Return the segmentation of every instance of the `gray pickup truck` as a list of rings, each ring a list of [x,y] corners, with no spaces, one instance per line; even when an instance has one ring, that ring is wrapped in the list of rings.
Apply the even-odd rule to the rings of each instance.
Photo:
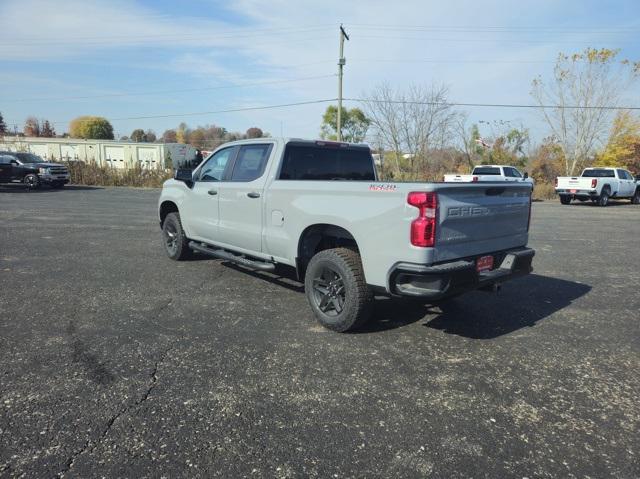
[[[534,250],[527,248],[532,189],[530,183],[391,183],[379,181],[369,147],[365,145],[293,139],[262,138],[228,143],[217,149],[195,170],[178,170],[174,179],[165,182],[158,204],[158,212],[166,252],[171,259],[181,260],[195,252],[235,262],[251,268],[269,271],[280,265],[294,267],[299,279],[304,281],[307,299],[317,319],[323,326],[336,331],[347,331],[358,327],[370,317],[375,295],[388,295],[432,302],[477,289],[496,289],[502,282],[531,272]]]

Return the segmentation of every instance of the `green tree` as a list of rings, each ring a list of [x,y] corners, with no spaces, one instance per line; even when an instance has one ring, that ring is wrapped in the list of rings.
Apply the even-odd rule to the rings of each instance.
[[[109,121],[106,118],[93,116],[81,116],[71,121],[69,129],[69,134],[71,138],[93,139],[106,139],[110,140],[114,139],[113,128]]]
[[[144,130],[140,129],[136,129],[134,130],[133,130],[130,136],[131,141],[136,142],[144,142],[146,141],[145,137],[145,133]]]
[[[1,112],[0,113],[0,135],[5,135],[7,132],[7,127]]]
[[[52,138],[56,136],[55,129],[47,119],[42,122],[40,136],[50,138]]]
[[[348,142],[357,143],[364,141],[371,122],[364,112],[358,108],[347,109],[343,107],[341,111],[342,135],[343,140]],[[320,135],[322,139],[337,140],[337,121],[338,107],[330,105],[323,115]]]

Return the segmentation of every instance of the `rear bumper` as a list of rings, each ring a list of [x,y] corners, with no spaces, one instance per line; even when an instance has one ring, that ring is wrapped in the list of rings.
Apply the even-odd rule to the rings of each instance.
[[[397,296],[410,297],[433,301],[460,294],[471,290],[490,288],[514,278],[528,274],[532,271],[532,260],[535,254],[535,250],[528,248],[519,248],[492,254],[500,266],[490,271],[477,273],[475,258],[430,266],[408,263],[398,263],[391,270],[389,276],[389,288],[391,293]]]
[[[594,189],[571,189],[559,188],[561,189],[556,189],[556,193],[560,195],[566,195],[582,197],[598,197],[598,192]]]

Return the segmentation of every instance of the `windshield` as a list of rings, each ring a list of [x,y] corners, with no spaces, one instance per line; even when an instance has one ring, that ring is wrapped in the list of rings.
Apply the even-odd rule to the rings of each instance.
[[[22,163],[41,163],[43,162],[42,158],[30,153],[15,153],[15,154]]]
[[[610,177],[614,177],[614,170],[602,169],[587,169],[589,170],[584,170],[582,174],[582,177],[592,177],[599,178]]]

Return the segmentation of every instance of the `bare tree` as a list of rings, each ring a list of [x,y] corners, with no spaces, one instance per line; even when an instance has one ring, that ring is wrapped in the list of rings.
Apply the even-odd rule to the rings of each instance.
[[[400,158],[407,157],[409,162],[408,173],[415,178],[420,169],[424,169],[429,151],[435,149],[444,147],[450,137],[457,114],[447,100],[448,90],[446,86],[440,85],[421,86],[412,85],[405,91],[400,90],[394,91],[389,84],[385,83],[380,85],[369,94],[364,102],[367,116],[371,119],[375,137],[379,138],[385,149],[392,151],[395,157],[395,164],[399,174],[401,167]]]
[[[31,116],[26,119],[23,131],[25,136],[30,137],[39,137],[41,132],[40,121],[36,118]]]
[[[620,51],[605,49],[598,50],[589,48],[580,53],[572,55],[559,54],[552,78],[546,83],[540,76],[533,81],[531,94],[539,106],[544,119],[564,153],[566,175],[573,175],[579,166],[584,166],[593,155],[595,149],[603,140],[609,128],[612,110],[603,107],[616,107],[630,83],[640,72],[640,63],[631,63],[625,60],[619,62],[615,59]]]

